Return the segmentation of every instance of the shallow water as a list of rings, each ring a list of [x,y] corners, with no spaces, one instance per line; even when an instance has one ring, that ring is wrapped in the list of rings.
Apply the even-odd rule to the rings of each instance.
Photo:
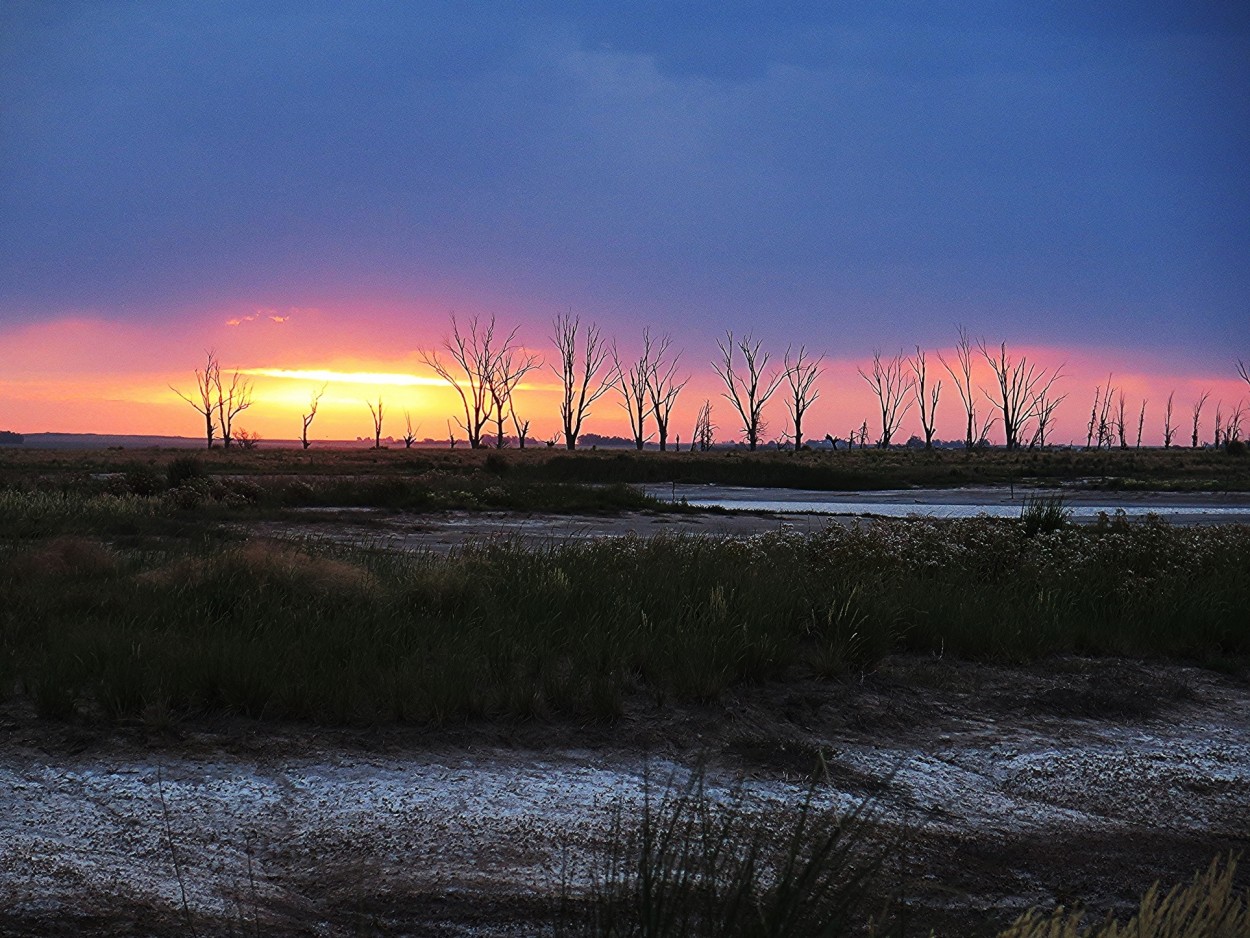
[[[790,513],[900,517],[968,518],[983,515],[994,517],[1019,517],[1029,497],[1059,496],[1075,521],[1094,521],[1102,514],[1113,516],[1120,511],[1132,519],[1152,515],[1180,523],[1250,522],[1250,496],[1239,494],[1209,493],[1139,493],[1075,492],[1057,489],[1020,489],[985,487],[933,490],[898,490],[874,492],[842,492],[705,485],[652,485],[643,487],[649,495],[662,500],[683,501],[694,507]]]

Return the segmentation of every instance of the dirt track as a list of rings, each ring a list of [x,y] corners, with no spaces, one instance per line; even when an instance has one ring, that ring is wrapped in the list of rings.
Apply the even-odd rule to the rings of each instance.
[[[817,766],[819,802],[844,806],[870,796],[888,824],[911,829],[907,890],[922,920],[956,929],[1001,924],[1027,906],[1082,900],[1105,909],[1128,904],[1156,878],[1183,880],[1218,851],[1250,847],[1250,685],[1244,680],[1186,668],[1068,659],[1020,671],[920,659],[893,659],[873,674],[836,682],[801,681],[737,691],[715,707],[675,706],[635,699],[622,723],[609,727],[487,724],[453,730],[315,731],[299,727],[246,724],[108,730],[43,723],[11,705],[0,726],[0,930],[6,934],[184,932],[183,889],[194,930],[202,934],[260,924],[262,933],[349,934],[361,929],[412,934],[530,934],[569,874],[575,890],[615,809],[636,804],[645,790],[705,759],[716,786],[742,779],[758,797],[783,809],[801,799]]]

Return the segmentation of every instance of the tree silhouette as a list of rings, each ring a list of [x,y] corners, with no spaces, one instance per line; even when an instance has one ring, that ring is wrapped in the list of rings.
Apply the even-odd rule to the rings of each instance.
[[[552,370],[561,381],[562,393],[560,411],[566,448],[575,451],[582,425],[591,405],[612,386],[610,374],[602,378],[597,377],[611,351],[601,338],[598,327],[592,324],[583,330],[579,318],[566,313],[554,318],[552,340],[559,353],[560,367],[552,366]]]
[[[194,397],[189,396],[171,385],[170,389],[205,418],[206,447],[212,449],[216,427],[213,419],[215,410],[213,392],[214,386],[219,386],[220,365],[213,351],[209,349],[206,353],[206,362],[204,368],[195,370],[197,389]]]
[[[784,360],[784,375],[790,390],[786,403],[793,427],[793,440],[795,451],[799,451],[803,445],[802,421],[808,408],[819,398],[819,391],[815,386],[815,382],[823,372],[823,356],[819,356],[814,360],[810,358],[805,347],[801,345],[796,353],[792,353],[791,348],[787,348]]]
[[[380,443],[382,431],[384,410],[383,399],[379,396],[376,406],[373,403],[366,401],[368,407],[373,421],[375,442],[374,449],[381,449],[381,443]]]
[[[883,360],[879,349],[874,351],[871,375],[861,368],[857,369],[878,399],[882,430],[877,445],[881,448],[888,448],[912,402],[906,399],[912,384],[904,371],[904,357],[901,350],[889,360]]]
[[[327,386],[324,382],[319,389],[313,392],[310,398],[310,404],[309,413],[302,416],[302,426],[301,441],[303,449],[308,449],[310,445],[308,437],[308,431],[317,413],[320,399],[324,394]]]
[[[725,340],[717,339],[721,359],[713,362],[714,369],[727,388],[723,395],[734,407],[741,419],[749,450],[754,451],[767,426],[762,417],[763,408],[784,379],[784,372],[776,372],[766,377],[764,372],[770,357],[769,352],[761,352],[761,341],[755,341],[749,332],[736,341],[732,331],[727,331]],[[744,372],[735,365],[736,353],[742,354]]]
[[[489,389],[489,379],[494,362],[494,335],[496,326],[494,315],[484,324],[475,316],[470,319],[467,333],[462,330],[456,316],[451,314],[452,333],[442,341],[442,350],[450,356],[451,362],[444,361],[438,349],[424,349],[419,352],[422,361],[454,388],[462,402],[465,417],[456,419],[457,424],[466,432],[471,449],[481,448],[483,429],[489,420],[492,404]]]

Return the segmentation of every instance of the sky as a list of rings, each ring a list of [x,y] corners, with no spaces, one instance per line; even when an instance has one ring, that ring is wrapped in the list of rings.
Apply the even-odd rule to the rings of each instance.
[[[951,351],[957,325],[1062,372],[1061,436],[1082,439],[1094,390],[1108,375],[1160,425],[1164,398],[1250,399],[1232,366],[1250,350],[1250,7],[1230,2],[1045,3],[1041,2],[754,3],[224,2],[3,2],[0,23],[0,430],[196,435],[200,418],[169,389],[189,389],[207,350],[254,379],[257,400],[243,422],[267,439],[295,437],[318,372],[330,378],[312,436],[348,439],[371,432],[365,401],[382,397],[434,437],[443,436],[455,401],[419,358],[447,334],[451,315],[492,317],[549,360],[552,317],[571,311],[633,353],[645,328],[672,335],[690,379],[674,421],[690,425],[703,398],[713,399],[723,439],[735,432],[710,364],[723,331],[751,332],[778,360],[790,344],[824,353],[827,365],[808,430],[842,434],[872,413],[873,397],[857,373],[876,349]],[[524,386],[537,436],[549,436],[559,424],[550,372]],[[586,421],[589,432],[628,433],[623,410],[606,396]],[[949,385],[939,408],[939,436],[960,437],[959,407]],[[778,401],[767,415],[774,435],[787,422]]]

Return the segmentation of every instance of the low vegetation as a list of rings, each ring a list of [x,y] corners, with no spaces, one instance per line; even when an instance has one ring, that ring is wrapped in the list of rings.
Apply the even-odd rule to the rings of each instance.
[[[49,715],[95,714],[126,719],[148,712],[229,713],[338,722],[424,722],[547,714],[613,719],[630,693],[711,700],[736,683],[777,680],[792,672],[827,677],[866,668],[895,650],[1011,663],[1057,653],[1180,657],[1228,668],[1250,655],[1250,527],[1188,528],[1112,521],[1090,528],[1026,519],[881,522],[805,535],[782,532],[739,540],[681,536],[617,539],[534,548],[499,539],[443,556],[351,548],[313,541],[244,540],[216,526],[192,526],[177,537],[142,535],[158,502],[131,494],[81,497],[9,492],[0,501],[5,530],[15,535],[0,546],[4,687],[20,686]],[[77,532],[84,520],[112,536]]]
[[[723,450],[704,452],[640,452],[624,449],[579,450],[576,454],[556,449],[497,450],[397,449],[279,449],[188,451],[0,451],[0,488],[92,488],[145,495],[206,480],[234,486],[246,480],[271,492],[297,480],[353,503],[386,495],[386,487],[401,479],[415,489],[450,490],[470,484],[503,489],[547,483],[704,483],[802,488],[829,491],[982,485],[1062,485],[1123,490],[1250,491],[1250,460],[1244,453],[1205,448],[1101,450],[1060,449],[963,451],[959,450],[849,449],[798,452]]]

